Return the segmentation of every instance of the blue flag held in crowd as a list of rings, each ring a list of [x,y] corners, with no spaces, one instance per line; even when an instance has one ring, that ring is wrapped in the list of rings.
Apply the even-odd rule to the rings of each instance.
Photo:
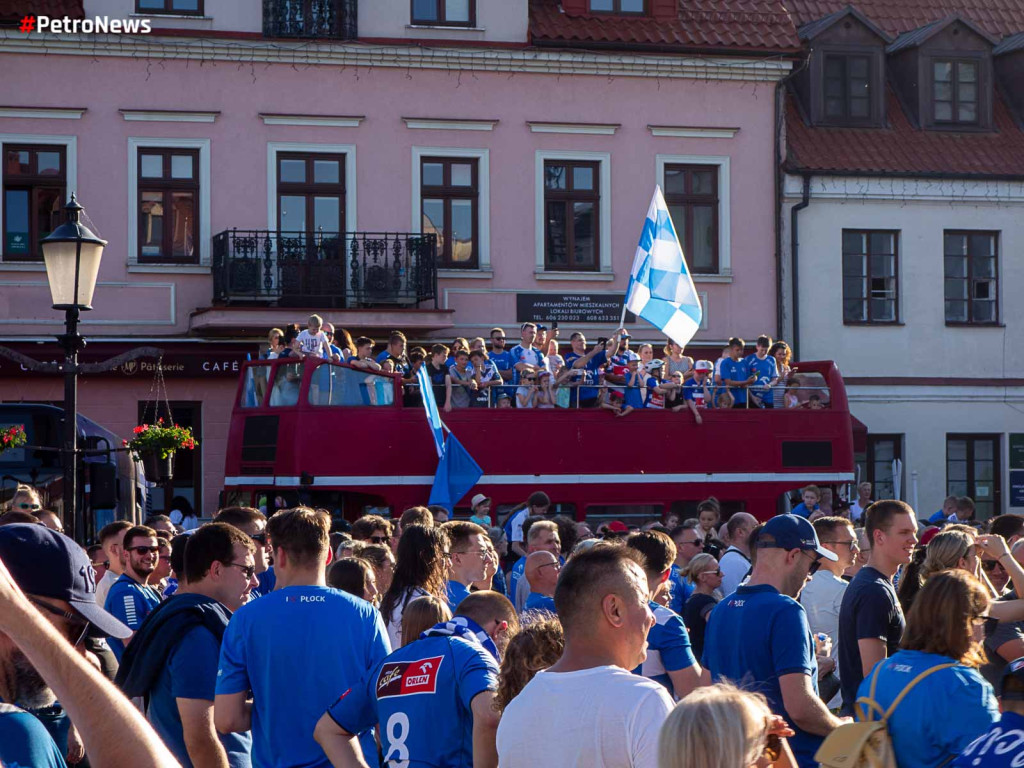
[[[439,462],[428,503],[443,506],[449,510],[468,493],[483,475],[483,471],[471,456],[441,420],[432,385],[425,367],[420,365],[416,373],[428,421],[431,428],[439,458]],[[445,440],[445,431],[449,434]]]
[[[680,244],[661,190],[658,185],[651,201],[632,267],[625,303],[627,309],[653,325],[682,347],[689,343],[699,328],[702,320],[702,308]]]

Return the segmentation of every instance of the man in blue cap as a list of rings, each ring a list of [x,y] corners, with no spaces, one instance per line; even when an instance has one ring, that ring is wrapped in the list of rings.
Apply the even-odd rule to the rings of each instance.
[[[69,718],[74,721],[93,765],[128,765],[139,768],[174,765],[174,759],[132,704],[85,660],[83,642],[88,637],[127,637],[131,630],[95,604],[95,576],[86,552],[68,537],[37,524],[17,524],[0,527],[0,764],[35,768],[64,768]]]
[[[713,681],[727,680],[765,695],[773,712],[786,720],[796,733],[789,742],[801,768],[817,765],[813,757],[824,736],[844,722],[831,714],[819,697],[817,687],[818,667],[813,643],[805,611],[797,600],[802,589],[818,566],[819,559],[836,560],[838,556],[821,546],[812,525],[805,519],[788,514],[775,517],[768,521],[757,536],[754,566],[749,580],[715,608],[708,621],[703,662]]]

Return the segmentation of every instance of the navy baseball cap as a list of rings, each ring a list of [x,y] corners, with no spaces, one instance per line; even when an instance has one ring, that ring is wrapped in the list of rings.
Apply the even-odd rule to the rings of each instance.
[[[785,514],[772,517],[759,532],[758,548],[802,549],[815,552],[818,556],[831,561],[838,561],[838,555],[822,547],[811,523],[803,517],[791,514]],[[774,540],[774,544],[762,543],[759,538],[763,535],[771,536]]]
[[[90,624],[89,635],[93,637],[111,637],[122,639],[131,636],[132,630],[96,604],[95,572],[86,552],[71,538],[38,524],[12,524],[0,527],[0,558],[22,591],[32,595],[67,601],[77,613]]]

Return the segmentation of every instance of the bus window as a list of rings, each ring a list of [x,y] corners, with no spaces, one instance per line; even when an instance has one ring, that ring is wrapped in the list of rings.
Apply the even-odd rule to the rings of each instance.
[[[298,404],[299,392],[302,376],[302,364],[298,363],[278,365],[269,403],[271,407],[281,407],[294,406]]]
[[[240,403],[240,407],[245,408],[259,407],[262,403],[266,392],[270,368],[269,364],[247,368],[244,375],[244,385]]]
[[[790,408],[817,409],[826,409],[830,407],[830,391],[826,379],[822,374],[815,372],[806,372],[792,376],[786,386],[785,407]]]
[[[391,377],[370,372],[327,363],[322,363],[312,375],[308,397],[311,405],[352,407],[371,406],[391,406],[394,401],[394,385]]]

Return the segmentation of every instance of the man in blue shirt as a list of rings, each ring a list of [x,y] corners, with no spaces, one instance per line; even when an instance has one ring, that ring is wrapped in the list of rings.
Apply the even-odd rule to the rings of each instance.
[[[573,354],[571,361],[569,356],[566,357],[566,365],[576,370],[583,370],[585,375],[584,383],[596,385],[601,384],[601,374],[609,358],[609,350],[616,349],[625,330],[620,328],[616,330],[611,338],[602,342],[600,338],[590,352],[582,355]],[[597,405],[601,391],[593,386],[582,386],[579,391],[579,401],[580,407],[592,407]],[[585,350],[586,339],[580,333],[580,341]]]
[[[530,590],[524,605],[524,611],[547,611],[555,615],[556,611],[553,597],[561,567],[561,562],[559,556],[548,551],[536,551],[526,557],[524,573],[529,582]]]
[[[158,593],[146,582],[155,569],[159,551],[159,544],[154,530],[145,526],[136,526],[125,532],[121,556],[123,573],[111,587],[106,598],[104,609],[133,631],[138,629],[146,617],[161,602]],[[131,637],[124,640],[111,636],[108,644],[119,662]]]
[[[444,766],[448,768],[469,768],[498,765],[495,738],[499,717],[493,706],[500,654],[518,623],[511,602],[493,591],[480,591],[463,600],[453,620],[438,624],[376,665],[362,683],[345,690],[318,722],[314,735],[336,768],[357,768],[362,765],[354,734],[379,723],[382,748],[386,764],[417,768]]]
[[[726,386],[734,399],[734,407],[746,408],[747,400],[747,388],[757,381],[757,376],[751,372],[749,362],[743,358],[745,343],[741,338],[733,337],[728,342],[729,357],[722,361],[721,370],[722,383]]]
[[[543,368],[544,361],[542,353],[532,345],[537,333],[537,328],[534,323],[526,322],[521,327],[521,343],[510,349],[510,358],[513,370],[512,385],[519,385],[521,376],[526,372],[537,373]]]
[[[662,684],[676,700],[683,698],[700,685],[702,669],[693,654],[688,633],[681,616],[652,600],[649,607],[654,616],[655,622],[647,634],[647,657],[634,672]],[[667,587],[672,565],[676,555],[675,544],[667,534],[655,530],[630,535],[625,545],[643,554],[646,563],[645,570],[652,598]]]
[[[531,554],[538,551],[547,551],[559,558],[561,547],[557,524],[549,520],[536,520],[528,527],[526,535],[527,541],[527,547],[526,554],[514,565],[509,574],[508,583],[508,594],[518,610],[523,610],[529,591],[528,578],[524,578],[525,574],[526,558]]]
[[[67,738],[57,746],[43,718],[55,710],[67,712],[63,719],[73,721],[93,765],[160,768],[177,763],[135,707],[108,680],[94,670],[81,652],[87,637],[130,636],[130,630],[95,604],[95,575],[85,551],[73,539],[37,524],[12,524],[0,528],[0,677],[6,702],[0,699],[0,763],[11,768],[66,768],[63,755],[68,749]],[[33,716],[18,704],[51,711]]]
[[[340,692],[354,686],[391,651],[382,618],[370,603],[326,586],[325,571],[329,555],[330,517],[324,512],[300,507],[274,514],[267,527],[274,556],[277,586],[273,592],[241,607],[233,616],[222,640],[217,678],[214,718],[219,733],[253,732],[253,767],[300,766],[307,768],[328,768],[329,762],[311,735],[318,719]]]
[[[794,515],[780,515],[769,520],[758,535],[756,561],[749,581],[716,606],[709,617],[705,638],[703,661],[714,682],[726,680],[765,695],[773,712],[786,720],[796,733],[789,741],[800,767],[809,768],[818,764],[813,758],[824,737],[843,722],[831,714],[819,697],[817,685],[818,666],[806,614],[797,599],[811,571],[816,569],[818,558],[836,560],[837,556],[820,545],[812,524]]]
[[[446,598],[450,609],[454,612],[463,599],[470,595],[469,586],[486,578],[486,571],[488,552],[488,536],[486,530],[477,524],[466,521],[449,521],[441,526],[449,535],[451,546],[451,563],[446,590]]]
[[[218,735],[212,722],[221,639],[232,613],[246,603],[256,582],[253,540],[234,527],[223,523],[211,523],[196,530],[189,539],[177,595],[154,611],[124,655],[116,680],[127,695],[148,699],[147,718],[183,767],[229,764],[233,768],[251,767],[251,733]]]
[[[510,350],[506,349],[506,334],[502,328],[497,327],[490,330],[490,338],[492,347],[489,357],[505,382],[511,382],[514,374],[513,363]],[[495,394],[495,405],[499,396],[504,393],[511,398],[514,391],[509,387],[501,387]]]
[[[269,563],[271,555],[266,529],[267,518],[260,510],[252,507],[233,506],[220,509],[214,517],[213,521],[231,525],[247,535],[254,545],[254,560],[258,582],[258,586],[250,591],[249,600],[255,599],[272,591],[276,580],[273,568]]]

